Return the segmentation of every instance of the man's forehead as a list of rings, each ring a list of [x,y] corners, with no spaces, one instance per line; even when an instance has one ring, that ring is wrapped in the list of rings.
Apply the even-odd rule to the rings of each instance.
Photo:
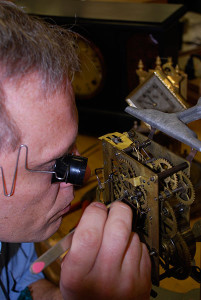
[[[47,162],[48,161],[53,160],[63,156],[64,155],[73,150],[74,146],[75,147],[77,135],[77,131],[75,127],[68,136],[68,134],[63,134],[65,135],[60,134],[60,139],[56,143],[52,142],[52,139],[50,144],[46,144],[43,149],[44,154],[43,157],[45,157]]]
[[[56,86],[50,83],[51,82],[46,82],[46,80],[44,80],[43,76],[37,72],[31,72],[33,73],[29,73],[22,77],[6,78],[2,80],[2,84],[4,88],[5,92],[5,94],[9,96],[9,92],[10,90],[16,94],[21,94],[21,93],[25,94],[30,97],[27,99],[35,97],[35,103],[41,104],[41,98],[46,100],[47,101],[54,101],[54,99],[53,95],[60,94],[68,94],[70,90],[69,87],[72,88],[72,86],[70,80],[68,79],[55,87]]]
[[[49,120],[45,120],[40,118],[39,122],[36,126],[32,135],[31,143],[35,148],[37,153],[35,153],[36,156],[39,155],[43,161],[47,161],[55,159],[62,156],[70,150],[74,145],[76,141],[78,127],[77,124],[77,119],[73,115],[71,108],[65,112],[67,113],[62,112],[58,114],[58,111],[54,111]]]
[[[60,156],[62,153],[67,151],[75,141],[77,133],[77,114],[73,96],[71,86],[67,86],[66,90],[62,89],[52,94],[47,98],[44,92],[44,90],[39,88],[38,78],[33,77],[32,82],[26,81],[25,87],[21,84],[21,88],[11,85],[11,81],[6,87],[7,97],[7,107],[11,115],[14,119],[22,134],[22,143],[28,145],[30,154],[34,157],[40,156],[42,160],[52,158],[49,156]]]

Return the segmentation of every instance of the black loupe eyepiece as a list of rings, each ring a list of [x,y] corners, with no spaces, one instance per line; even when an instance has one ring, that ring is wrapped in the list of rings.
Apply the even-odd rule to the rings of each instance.
[[[64,182],[69,183],[76,185],[82,185],[83,183],[84,178],[88,159],[85,157],[71,155],[67,155],[63,157],[56,160],[54,172],[55,172],[52,177],[52,183],[60,182]]]

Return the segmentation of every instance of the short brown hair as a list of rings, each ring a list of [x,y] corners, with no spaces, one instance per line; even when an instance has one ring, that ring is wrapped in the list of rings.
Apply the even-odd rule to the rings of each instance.
[[[74,35],[71,31],[58,26],[46,22],[40,19],[27,14],[13,3],[9,1],[0,1],[0,80],[8,78],[20,79],[32,72],[37,72],[43,79],[43,83],[47,92],[50,90],[56,90],[56,87],[64,84],[69,76],[79,69],[79,64],[76,52],[75,45],[76,45]],[[6,94],[0,83],[0,149],[2,149],[4,142],[13,141],[10,145],[14,151],[16,145],[15,135],[18,141],[20,134],[16,127],[7,114],[4,103]],[[5,137],[9,133],[14,137],[10,139]],[[7,128],[8,130],[3,130]]]

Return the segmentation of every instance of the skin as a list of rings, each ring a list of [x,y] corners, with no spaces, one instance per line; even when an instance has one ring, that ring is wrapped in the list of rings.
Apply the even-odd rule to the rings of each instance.
[[[126,205],[119,202],[113,203],[108,214],[107,209],[103,204],[94,202],[86,210],[74,235],[72,245],[62,264],[60,287],[64,299],[85,299],[90,300],[94,299],[101,300],[109,299],[110,300],[123,300],[127,299],[144,300],[150,299],[150,290],[151,286],[150,273],[151,268],[149,255],[146,246],[140,242],[138,235],[135,233],[131,233],[132,213],[130,208]]]
[[[31,285],[33,299],[88,299],[113,299],[117,300],[136,299],[144,300],[149,298],[151,283],[150,276],[151,264],[146,246],[141,243],[137,234],[131,232],[132,214],[131,209],[123,203],[114,203],[109,210],[101,203],[93,202],[85,211],[76,229],[70,249],[63,261],[61,271],[60,290],[46,280],[39,280]],[[40,85],[40,79],[36,73],[22,80],[20,85],[14,85],[12,81],[5,81],[4,86],[7,96],[6,107],[21,131],[22,143],[28,146],[28,167],[36,170],[40,169],[47,170],[51,167],[55,159],[66,153],[71,152],[74,147],[77,133],[77,114],[71,85],[67,85],[67,94],[61,89],[46,97]],[[51,175],[27,172],[24,167],[25,157],[25,149],[21,150],[14,193],[12,197],[1,196],[0,201],[1,208],[0,213],[0,240],[10,242],[23,242],[40,241],[48,238],[59,228],[63,214],[67,212],[74,195],[72,185],[63,183],[51,184]],[[3,166],[7,189],[10,190],[18,149],[12,153],[2,153],[0,157],[1,165]]]
[[[5,82],[4,87],[7,92],[7,108],[14,119],[22,134],[22,144],[28,145],[28,165],[30,169],[49,170],[54,163],[54,160],[64,154],[70,152],[75,142],[77,131],[77,113],[72,92],[71,85],[68,86],[68,93],[59,92],[52,94],[46,98],[43,92],[39,90],[40,84],[39,78],[33,73],[27,80],[19,85],[13,86],[12,82]],[[40,241],[46,239],[54,233],[59,227],[61,223],[63,214],[69,209],[69,205],[74,197],[73,186],[70,184],[51,184],[51,174],[32,173],[25,170],[25,149],[23,148],[21,152],[18,167],[16,184],[13,196],[9,198],[1,195],[0,225],[1,229],[0,238],[1,241],[15,242],[23,242]],[[0,157],[4,171],[7,189],[10,190],[18,151],[18,147],[15,152],[9,154],[3,153]]]

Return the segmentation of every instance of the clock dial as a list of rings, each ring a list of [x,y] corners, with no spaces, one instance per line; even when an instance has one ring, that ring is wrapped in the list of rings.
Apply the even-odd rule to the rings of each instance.
[[[182,110],[186,108],[183,100],[181,96],[174,91],[171,85],[164,76],[161,76],[160,72],[155,72],[149,76],[144,82],[133,91],[129,95],[126,100],[129,105],[139,108],[148,109],[153,109],[158,110],[169,113],[177,112]]]
[[[77,99],[89,99],[95,96],[100,90],[102,88],[105,74],[104,60],[98,47],[96,47],[94,43],[78,35],[77,39],[78,47],[78,55],[80,63],[80,71],[75,73],[72,84],[73,86],[75,95]]]
[[[164,112],[171,112],[181,108],[181,105],[175,101],[174,97],[170,94],[167,93],[166,88],[162,88],[157,85],[153,84],[143,93],[141,97],[138,98],[138,107],[140,102],[141,104],[141,108],[153,109],[160,110]]]

